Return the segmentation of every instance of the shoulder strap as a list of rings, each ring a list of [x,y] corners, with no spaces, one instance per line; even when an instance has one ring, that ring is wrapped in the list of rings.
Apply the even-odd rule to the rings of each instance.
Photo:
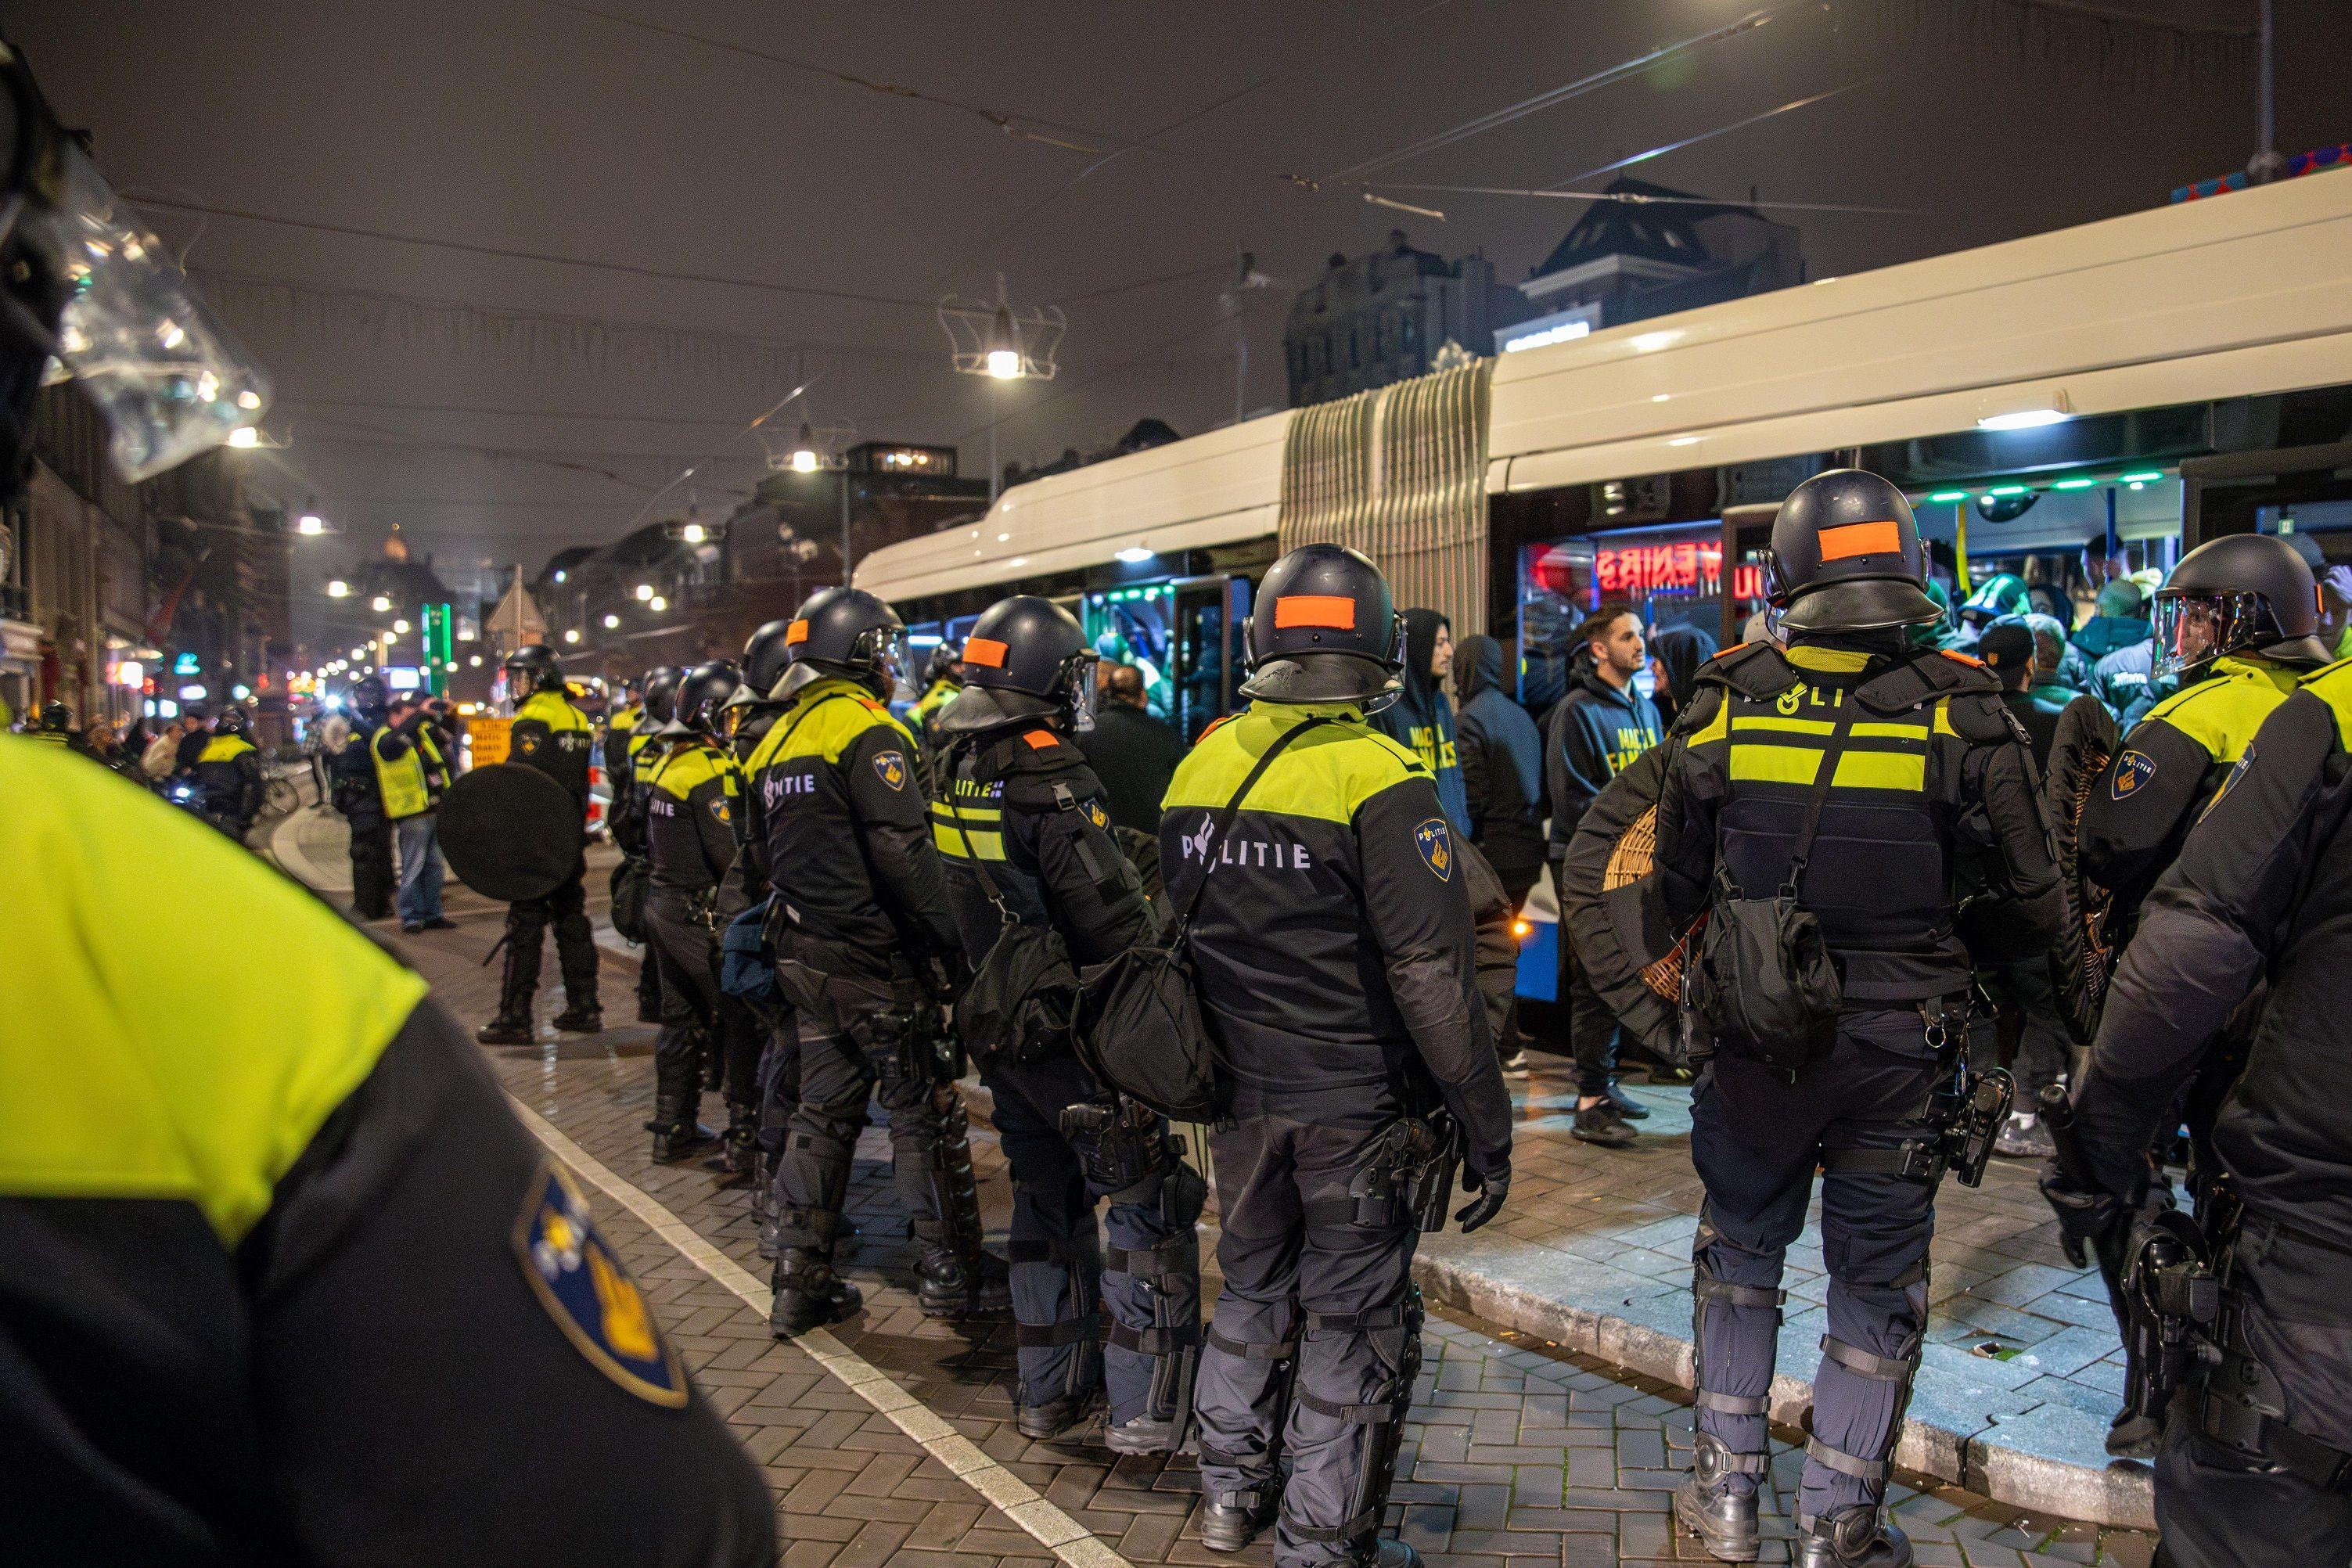
[[[852,693],[845,691],[836,691],[828,693],[811,703],[795,717],[777,743],[776,752],[780,757],[796,731],[818,709],[832,701],[847,699]]]
[[[1783,889],[1784,896],[1795,898],[1807,864],[1852,720],[1852,703],[1842,702],[1808,799],[1806,815],[1792,850],[1790,867]]]
[[[1013,924],[1013,919],[979,851],[958,803],[957,760],[961,748],[950,744],[946,752],[942,794],[967,852],[967,858],[985,895],[1003,922]],[[1004,837],[1010,825],[1000,817],[999,828],[1000,837]]]
[[[1233,796],[1221,810],[1203,846],[1202,879],[1187,902],[1170,944],[1172,949],[1182,946],[1202,898],[1218,851],[1231,828],[1246,796],[1285,749],[1306,731],[1332,721],[1328,715],[1316,715],[1279,735],[1261,756]]]

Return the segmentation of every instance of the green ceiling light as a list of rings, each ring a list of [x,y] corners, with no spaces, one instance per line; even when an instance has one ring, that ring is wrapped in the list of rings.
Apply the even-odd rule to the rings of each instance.
[[[2056,481],[2052,487],[2053,490],[2062,491],[2080,490],[2093,487],[2097,481],[2093,479],[2077,477]]]
[[[1958,503],[1967,501],[1969,498],[1969,492],[1965,490],[1939,490],[1929,494],[1926,499],[1929,503]]]
[[[2120,481],[2127,484],[2155,482],[2162,479],[2167,476],[2160,470],[2125,473],[2119,477]]]
[[[1984,493],[1988,498],[2002,498],[2017,496],[2028,493],[2028,486],[2012,484],[1989,488]]]

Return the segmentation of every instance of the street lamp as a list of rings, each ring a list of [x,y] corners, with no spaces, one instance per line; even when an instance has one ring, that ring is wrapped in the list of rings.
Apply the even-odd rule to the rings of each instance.
[[[581,641],[581,632],[576,628],[567,628],[563,634],[563,638],[566,643],[575,645]]]
[[[391,602],[386,595],[377,595],[371,600],[371,609],[379,614],[386,613],[392,608]]]
[[[647,608],[654,613],[661,613],[666,611],[667,607],[667,602],[665,596],[656,595],[647,601]]]
[[[641,583],[635,587],[635,597],[640,602],[649,602],[655,595],[655,590],[649,583]]]
[[[329,581],[326,586],[327,595],[331,597],[339,599],[348,596],[351,592],[350,584],[342,579],[333,579]]]
[[[789,464],[793,472],[807,474],[816,472],[823,465],[823,458],[815,447],[813,427],[804,420],[801,425],[797,443],[789,455]]]
[[[603,624],[606,630],[617,629],[621,624],[620,618],[616,614],[607,613],[603,618]]]
[[[406,636],[411,630],[411,624],[406,618],[396,618],[393,624],[393,631],[395,636]]]
[[[322,518],[313,511],[306,511],[298,518],[297,531],[304,537],[317,537],[326,532],[326,526]]]

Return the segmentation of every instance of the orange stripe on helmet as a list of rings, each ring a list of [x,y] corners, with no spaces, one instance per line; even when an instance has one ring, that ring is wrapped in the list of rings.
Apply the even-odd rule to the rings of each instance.
[[[1852,523],[1822,530],[1818,536],[1821,560],[1825,563],[1867,555],[1887,553],[1899,554],[1902,550],[1901,528],[1895,521],[1887,520]]]
[[[1351,631],[1355,629],[1357,605],[1352,597],[1339,595],[1284,595],[1276,598],[1275,605],[1275,624],[1277,630],[1297,627],[1320,627]]]
[[[1009,651],[1008,644],[999,640],[976,637],[967,639],[962,654],[961,662],[990,668],[1001,668],[1004,667]]]
[[[795,619],[790,623],[785,637],[785,642],[788,647],[796,646],[807,640],[809,634],[809,623],[804,619]]]

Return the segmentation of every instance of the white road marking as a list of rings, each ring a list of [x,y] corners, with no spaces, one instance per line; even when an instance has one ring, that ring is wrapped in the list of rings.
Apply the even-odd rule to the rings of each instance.
[[[793,1342],[892,1422],[964,1483],[1072,1568],[1133,1568],[1128,1560],[979,1448],[900,1385],[821,1328],[797,1335]],[[771,1309],[772,1292],[765,1284],[646,1193],[615,1174],[541,1117],[509,1095],[518,1115],[541,1143],[585,1179],[609,1194],[709,1276],[723,1284],[765,1319]]]

